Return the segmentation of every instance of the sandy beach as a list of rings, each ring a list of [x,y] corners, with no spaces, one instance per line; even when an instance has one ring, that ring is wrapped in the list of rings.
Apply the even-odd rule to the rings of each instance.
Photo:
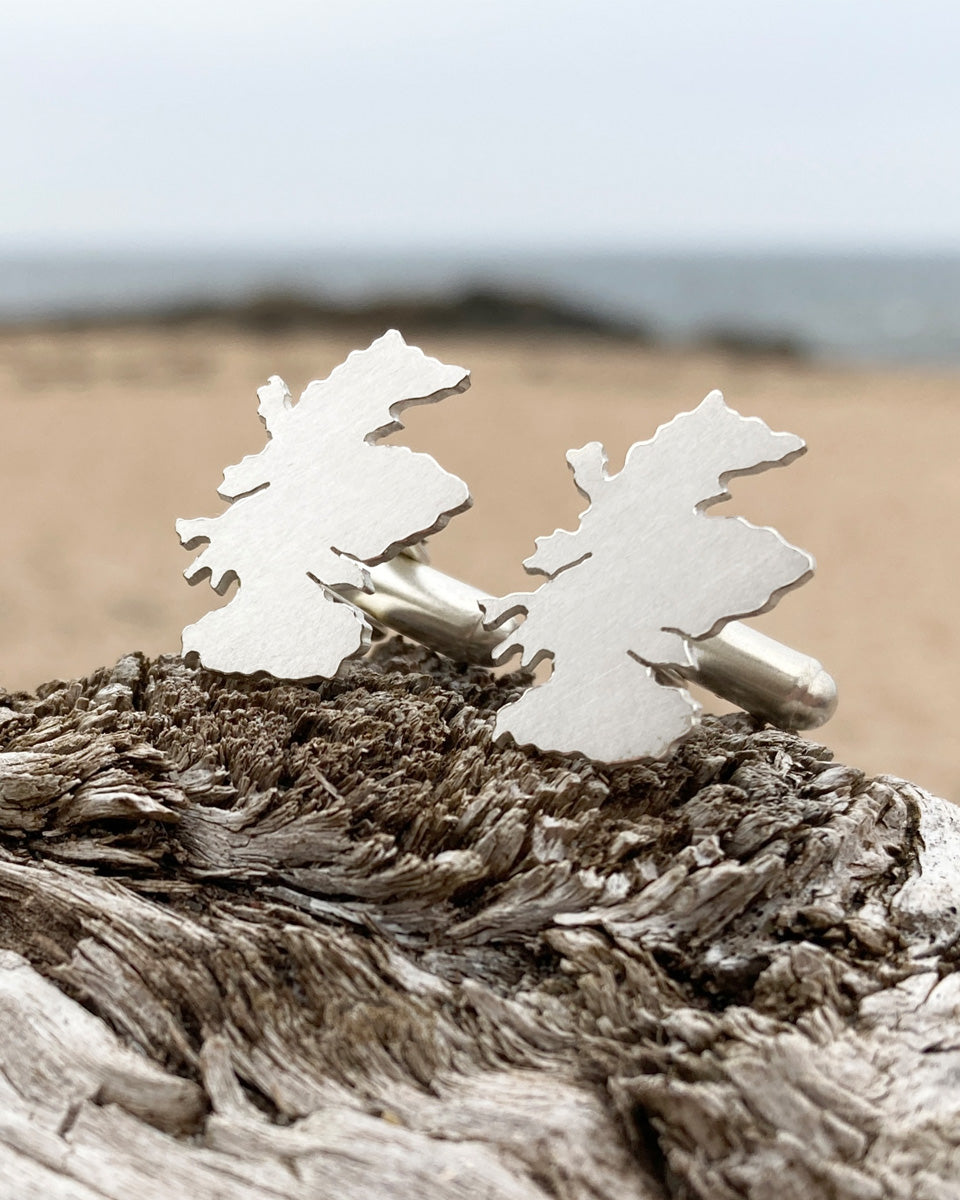
[[[786,469],[735,482],[729,511],[775,527],[818,560],[817,577],[756,622],[758,628],[819,658],[841,684],[841,707],[833,721],[815,735],[845,760],[866,770],[903,775],[946,797],[960,801],[960,771],[951,693],[960,643],[955,614],[960,579],[960,477],[954,464],[960,437],[960,374],[926,369],[839,369],[774,358],[660,350],[588,337],[534,339],[449,335],[416,339],[428,353],[473,369],[473,387],[464,395],[406,413],[406,430],[394,440],[434,453],[443,465],[468,481],[476,503],[431,543],[434,564],[495,594],[530,586],[521,564],[537,536],[574,523],[582,505],[563,458],[566,450],[597,438],[605,443],[615,470],[629,445],[718,386],[732,406],[806,438],[810,453]],[[136,648],[151,654],[177,651],[180,628],[220,601],[206,585],[190,589],[180,574],[190,560],[172,530],[175,518],[216,513],[222,468],[263,446],[254,392],[271,373],[281,374],[296,396],[310,379],[325,375],[357,342],[344,336],[243,334],[210,327],[0,332],[3,503],[0,536],[5,568],[0,586],[0,680],[11,691],[88,671]]]

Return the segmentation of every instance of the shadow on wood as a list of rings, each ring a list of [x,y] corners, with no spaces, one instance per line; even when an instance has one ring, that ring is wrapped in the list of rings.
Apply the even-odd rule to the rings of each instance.
[[[322,1197],[379,1200],[710,1197],[940,1197],[959,1194],[960,977],[955,973],[960,822],[953,808],[896,779],[867,780],[814,745],[739,717],[709,720],[669,763],[604,770],[586,761],[491,746],[492,715],[517,687],[393,641],[334,681],[310,687],[232,681],[186,668],[179,659],[124,658],[112,672],[4,699],[0,714],[0,1171],[5,1197]]]

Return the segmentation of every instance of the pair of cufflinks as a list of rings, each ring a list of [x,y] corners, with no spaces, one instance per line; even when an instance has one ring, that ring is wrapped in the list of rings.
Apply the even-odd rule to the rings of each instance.
[[[739,623],[739,618],[762,613],[813,574],[814,560],[775,532],[735,517],[707,516],[708,507],[727,498],[729,479],[791,462],[806,450],[801,439],[734,412],[716,391],[629,450],[622,470],[610,476],[603,447],[597,441],[566,454],[578,489],[589,502],[576,531],[559,530],[538,540],[524,567],[547,578],[536,591],[494,598],[428,567],[418,546],[472,504],[467,485],[426,454],[380,441],[403,426],[398,416],[408,406],[438,401],[469,387],[469,371],[431,359],[391,330],[366,349],[355,351],[324,380],[310,383],[296,403],[278,376],[259,390],[259,412],[270,437],[261,451],[226,469],[219,495],[232,503],[220,516],[177,521],[177,532],[187,550],[206,544],[185,574],[192,584],[208,578],[221,596],[238,580],[235,597],[183,631],[183,656],[212,670],[303,681],[334,677],[344,663],[368,649],[374,621],[465,662],[500,662],[519,650],[524,667],[550,659],[552,675],[497,712],[494,739],[616,763],[665,756],[694,727],[700,708],[682,685],[693,680],[784,729],[814,728],[828,719],[836,705],[836,686],[820,664]]]

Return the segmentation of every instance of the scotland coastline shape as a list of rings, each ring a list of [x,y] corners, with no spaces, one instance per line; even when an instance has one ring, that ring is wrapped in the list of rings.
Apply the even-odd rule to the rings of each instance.
[[[540,539],[524,567],[549,578],[538,590],[484,602],[485,624],[491,629],[522,613],[526,620],[497,650],[500,662],[518,649],[525,667],[552,658],[551,678],[497,711],[494,737],[546,750],[581,753],[601,762],[625,762],[667,755],[695,725],[700,708],[676,678],[694,665],[688,641],[715,635],[727,622],[767,611],[787,591],[811,578],[814,560],[770,528],[757,526],[739,517],[708,517],[704,510],[729,496],[729,479],[789,463],[806,450],[800,437],[771,431],[761,419],[741,417],[715,390],[696,408],[659,427],[653,438],[630,447],[621,472],[608,476],[604,448],[596,441],[566,455],[579,491],[590,501],[575,532],[560,530]]]
[[[236,579],[239,590],[227,605],[210,612],[183,631],[183,653],[213,670],[246,674],[266,672],[282,679],[308,681],[334,676],[344,661],[365,652],[371,628],[363,612],[334,593],[337,587],[372,588],[365,565],[376,565],[438,530],[472,503],[465,482],[442,469],[431,456],[401,446],[376,444],[382,437],[403,427],[398,414],[411,405],[436,401],[469,387],[469,371],[428,357],[392,329],[363,350],[354,351],[326,379],[310,382],[295,405],[283,381],[275,376],[259,392],[258,410],[269,435],[265,448],[226,470],[218,493],[231,504],[220,516],[177,521],[177,531],[186,550],[208,543],[184,574],[193,585],[206,577],[221,596]]]

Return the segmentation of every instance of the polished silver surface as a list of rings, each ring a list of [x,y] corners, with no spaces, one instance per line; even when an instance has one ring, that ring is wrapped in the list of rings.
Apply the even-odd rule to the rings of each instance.
[[[817,660],[784,645],[739,621],[731,621],[716,635],[689,644],[692,663],[682,668],[683,677],[781,728],[796,731],[814,729],[825,723],[837,708],[837,690],[834,681]],[[495,630],[484,629],[479,604],[488,594],[409,556],[408,551],[370,570],[375,592],[368,594],[352,589],[339,589],[342,595],[363,609],[374,621],[459,661],[490,666],[497,650],[521,624],[515,618]]]
[[[405,552],[392,560],[369,569],[373,590],[370,594],[351,588],[338,588],[338,593],[380,624],[459,661],[488,666],[492,664],[494,651],[502,642],[508,631],[484,629],[480,602],[489,598],[488,594],[441,572]]]
[[[837,707],[838,697],[836,683],[817,660],[780,643],[742,622],[729,622],[716,636],[691,643],[694,665],[685,670],[686,677],[712,692],[783,729],[798,731],[818,728],[831,718]]]

